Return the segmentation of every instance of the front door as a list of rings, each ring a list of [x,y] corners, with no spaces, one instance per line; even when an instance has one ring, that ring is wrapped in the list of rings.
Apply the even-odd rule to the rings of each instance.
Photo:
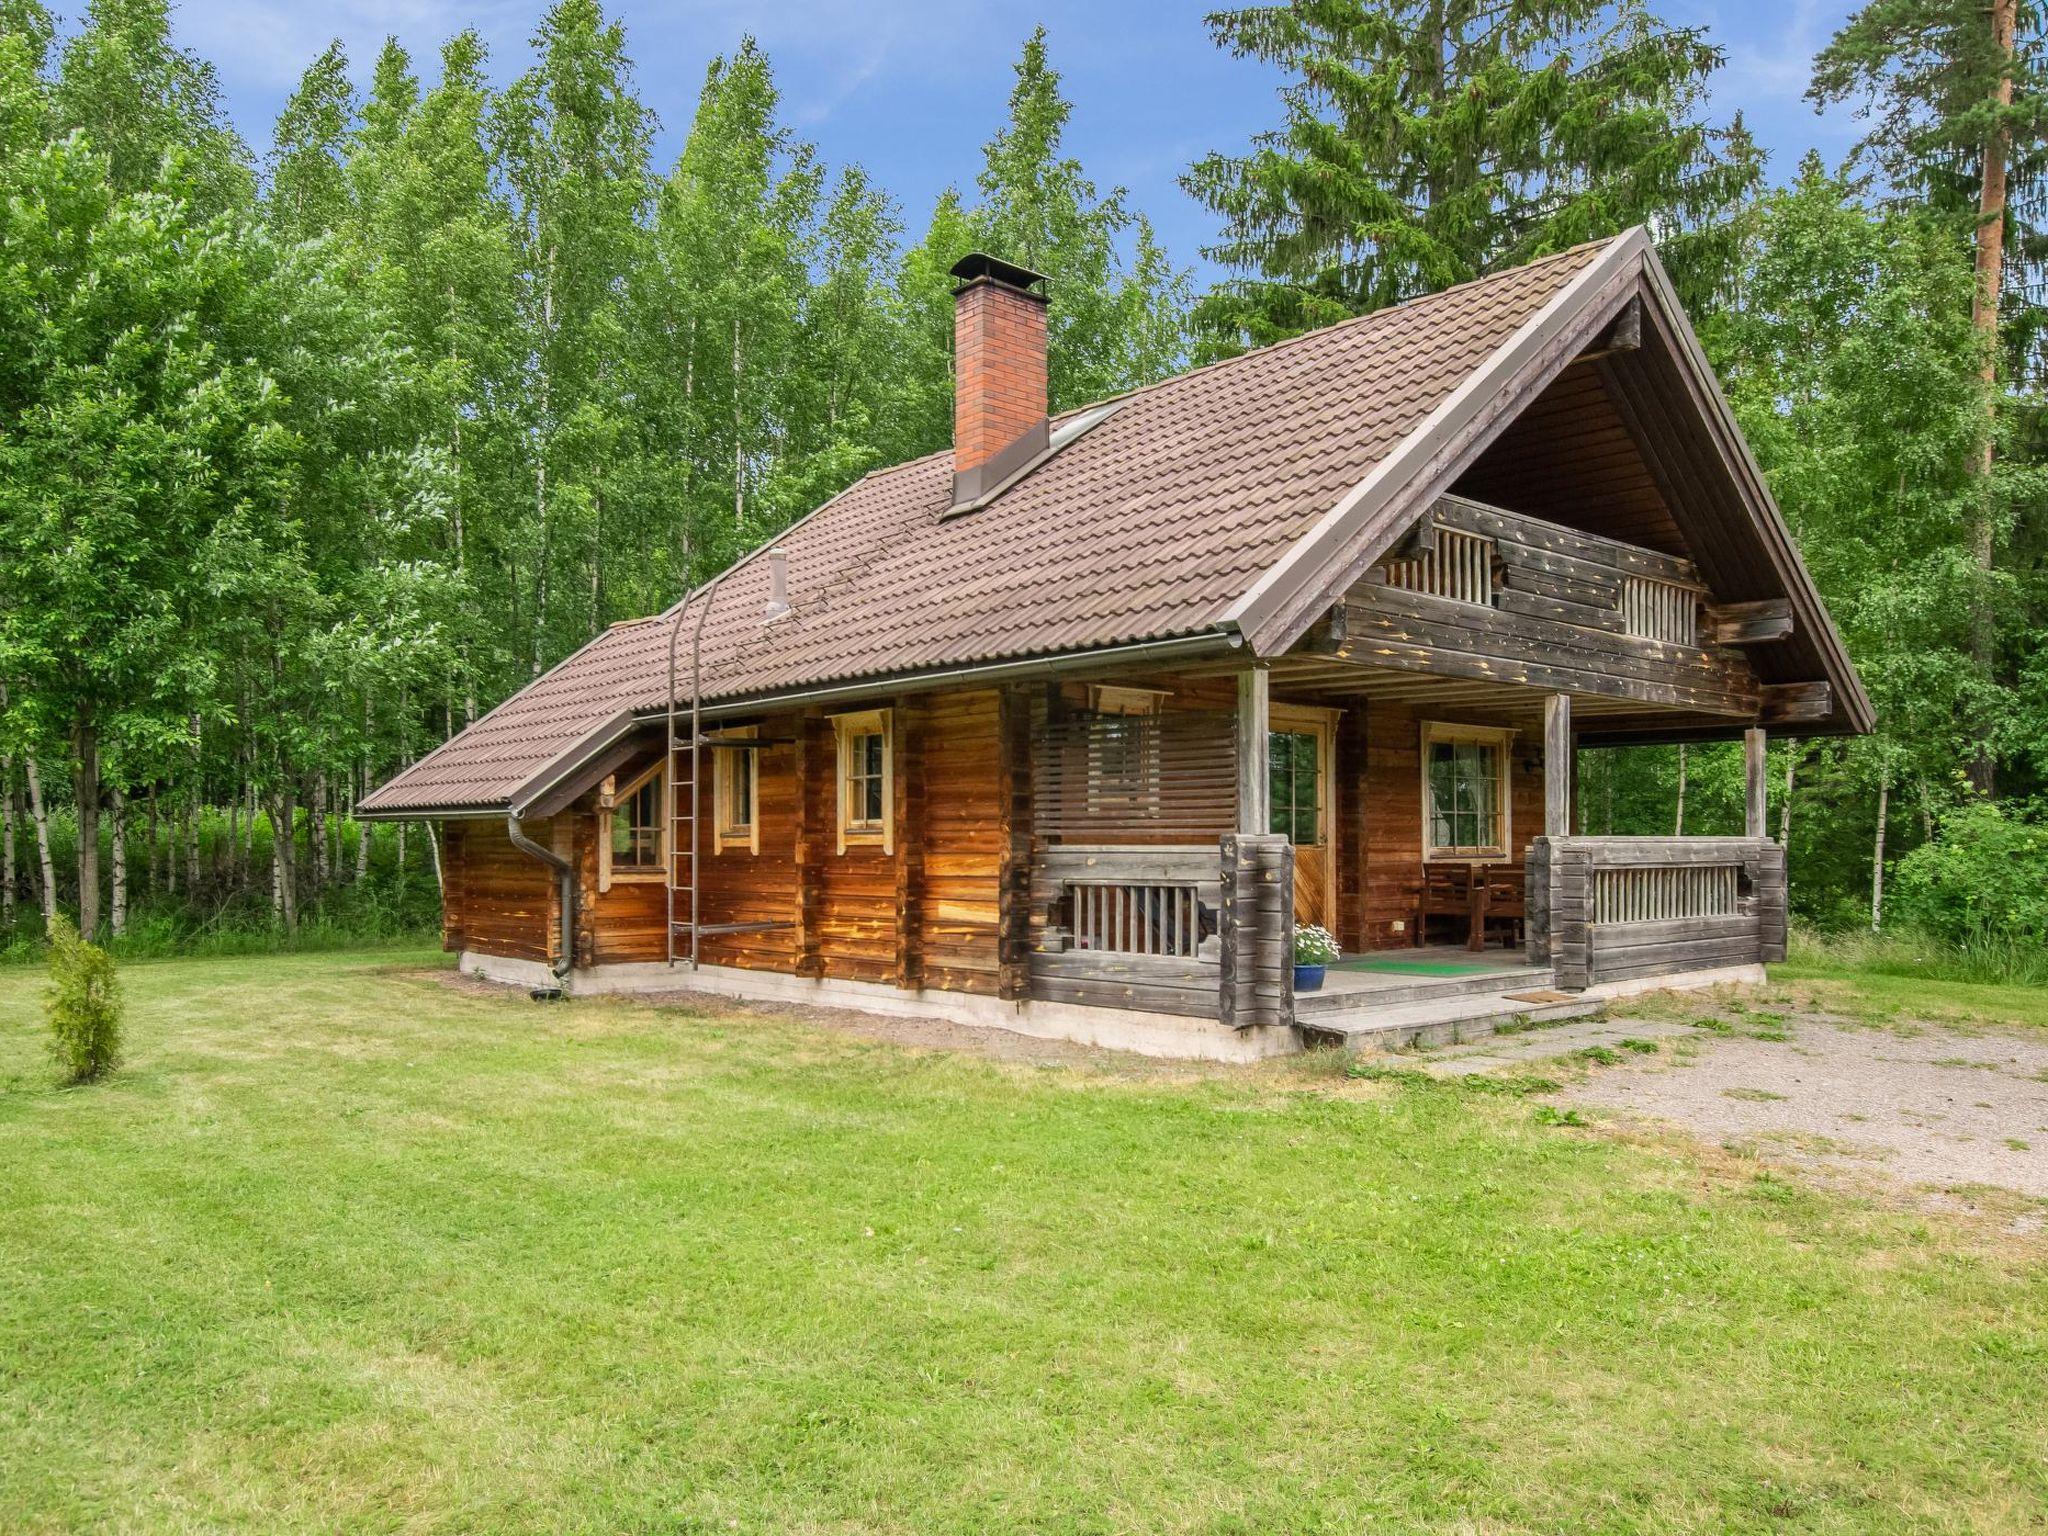
[[[1272,831],[1288,836],[1295,848],[1295,914],[1297,923],[1334,927],[1334,880],[1330,794],[1334,711],[1275,703],[1271,706],[1269,748]]]

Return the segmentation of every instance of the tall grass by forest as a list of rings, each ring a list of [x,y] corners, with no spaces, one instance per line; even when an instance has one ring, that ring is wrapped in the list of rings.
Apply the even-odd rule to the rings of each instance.
[[[334,950],[434,942],[438,935],[441,907],[432,846],[420,826],[409,827],[402,846],[397,827],[336,819],[323,831],[324,857],[314,859],[311,830],[303,817],[295,828],[297,921],[290,930],[278,919],[272,897],[272,829],[260,813],[252,824],[209,806],[191,829],[166,819],[158,826],[154,850],[144,818],[131,818],[127,838],[128,906],[122,933],[110,933],[111,910],[103,908],[96,941],[119,959]],[[0,965],[41,963],[46,956],[32,828],[17,827],[17,897],[13,925],[0,927]],[[51,814],[50,840],[58,909],[76,916],[77,825],[68,810]],[[112,836],[102,821],[102,901],[111,902]]]
[[[1910,926],[1873,932],[1823,933],[1803,928],[1794,932],[1788,955],[1789,964],[1800,969],[1988,985],[2048,986],[2048,952],[2029,940],[2009,935],[1980,934],[1949,941],[1922,928]]]

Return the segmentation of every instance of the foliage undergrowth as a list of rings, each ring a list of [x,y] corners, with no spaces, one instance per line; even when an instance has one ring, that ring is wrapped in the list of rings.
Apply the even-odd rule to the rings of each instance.
[[[1904,926],[1879,933],[1818,934],[1808,930],[1794,930],[1787,960],[1795,969],[1946,981],[1971,984],[2048,987],[2048,947],[2010,935],[1981,934],[1947,941],[1921,928]]]

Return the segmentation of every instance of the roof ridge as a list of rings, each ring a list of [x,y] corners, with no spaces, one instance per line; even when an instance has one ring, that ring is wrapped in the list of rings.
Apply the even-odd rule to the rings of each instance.
[[[1215,371],[1342,331],[1475,287],[1527,273],[1537,268],[1592,249],[1603,247],[1625,239],[1641,226],[1631,226],[1612,235],[1588,241],[1505,268],[1371,310],[1183,370],[1178,373],[1061,411],[1050,418],[1056,421],[1104,406],[1154,392],[1189,378]]]

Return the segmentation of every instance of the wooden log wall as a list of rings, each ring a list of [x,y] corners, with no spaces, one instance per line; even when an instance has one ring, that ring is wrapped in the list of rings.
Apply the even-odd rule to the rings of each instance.
[[[1767,838],[1539,838],[1529,854],[1529,917],[1531,960],[1554,966],[1557,986],[1576,990],[1607,982],[1782,960],[1785,952],[1786,896],[1784,849]],[[1640,910],[1680,914],[1613,920],[1612,876],[1663,887],[1658,901]],[[1726,911],[1717,879],[1700,879],[1702,871],[1732,870],[1739,883],[1736,910]],[[1603,886],[1610,890],[1605,922],[1601,900]],[[1682,910],[1695,895],[1697,910]]]
[[[1292,972],[1295,925],[1292,872],[1294,849],[1282,834],[1231,834],[1222,838],[1221,967],[1218,1012],[1223,1023],[1236,1029],[1294,1023]]]
[[[1741,651],[1721,645],[1680,644],[1625,633],[1635,608],[1623,606],[1631,578],[1696,588],[1696,577],[1687,561],[1456,498],[1444,498],[1430,515],[1446,528],[1490,539],[1500,574],[1497,589],[1487,605],[1394,586],[1388,578],[1402,563],[1389,559],[1345,595],[1339,621],[1306,642],[1313,649],[1378,667],[1624,699],[1727,716],[1756,717],[1764,699],[1756,674]]]
[[[1334,815],[1338,869],[1337,941],[1347,952],[1404,947],[1414,942],[1413,926],[1424,877],[1421,729],[1425,719],[1470,724],[1496,724],[1470,712],[1373,700],[1354,703],[1338,721]],[[1539,743],[1526,734],[1511,741],[1506,761],[1511,849],[1505,862],[1518,862],[1544,826],[1544,788]]]
[[[511,843],[502,818],[449,821],[443,824],[444,948],[546,962],[552,958],[557,934],[557,900],[555,873]],[[549,820],[526,823],[526,835],[551,847],[560,829]]]
[[[719,851],[713,831],[713,775],[707,751],[699,792],[702,887],[699,913],[704,923],[777,923],[785,926],[748,933],[704,936],[699,953],[706,963],[819,977],[993,994],[1001,990],[1000,899],[1007,847],[1016,879],[1017,780],[1005,778],[1001,696],[993,690],[912,696],[893,701],[896,848],[837,844],[837,751],[830,718],[821,710],[762,717],[758,732],[776,743],[761,749],[756,790],[759,853],[737,846]],[[581,964],[662,961],[666,901],[662,882],[615,875],[608,890],[599,892],[595,797],[587,797],[562,819],[575,823]],[[1029,825],[1028,772],[1022,782],[1024,837]],[[1013,719],[1009,749],[1015,753],[1019,731]]]

